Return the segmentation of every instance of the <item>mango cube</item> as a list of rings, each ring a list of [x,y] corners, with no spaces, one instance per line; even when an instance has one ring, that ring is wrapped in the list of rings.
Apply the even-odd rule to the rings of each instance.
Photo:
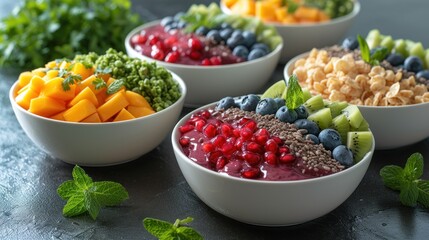
[[[102,121],[104,122],[129,105],[129,103],[126,99],[125,94],[115,94],[115,95],[103,104],[102,105],[98,107],[97,111]]]
[[[73,106],[79,102],[84,99],[86,99],[92,102],[95,107],[96,105],[96,108],[99,104],[98,100],[96,96],[92,90],[88,87],[87,87],[80,92],[70,101],[68,105],[69,107]]]
[[[51,116],[60,112],[66,109],[64,101],[60,101],[46,96],[40,96],[35,98],[34,98],[30,101],[30,105],[28,111],[37,115],[47,117]]]
[[[97,110],[93,103],[87,99],[83,99],[77,103],[72,107],[65,111],[63,115],[65,120],[68,121],[75,122],[79,122],[86,118],[97,111]]]
[[[118,121],[122,121],[126,120],[135,119],[135,117],[124,108],[123,108],[114,119],[113,121],[115,122]]]

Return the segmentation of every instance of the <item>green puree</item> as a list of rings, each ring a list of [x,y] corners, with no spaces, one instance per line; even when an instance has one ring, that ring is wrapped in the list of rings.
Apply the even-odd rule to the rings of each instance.
[[[128,89],[143,95],[155,111],[160,111],[171,105],[179,99],[181,95],[179,86],[173,79],[172,75],[163,67],[159,66],[154,62],[148,62],[140,60],[136,58],[131,58],[125,54],[112,49],[108,49],[104,55],[98,55],[95,53],[90,53],[86,55],[80,55],[76,56],[75,61],[93,64],[97,67],[97,71],[109,73],[120,83],[119,88],[122,84]]]

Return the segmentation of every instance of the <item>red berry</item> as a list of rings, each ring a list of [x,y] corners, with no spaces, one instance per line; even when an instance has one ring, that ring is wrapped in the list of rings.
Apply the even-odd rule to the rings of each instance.
[[[239,120],[238,119],[238,123],[240,126],[244,126],[244,124],[252,120],[249,118],[244,117],[242,118]]]
[[[241,149],[245,141],[242,137],[239,137],[236,141],[234,145],[236,147],[234,148]]]
[[[210,61],[212,65],[220,65],[222,64],[222,60],[220,56],[214,56],[210,58]]]
[[[216,126],[211,123],[208,123],[203,129],[203,133],[206,137],[210,138],[214,137],[217,133],[217,131]]]
[[[140,44],[144,44],[147,40],[147,36],[139,34],[138,35],[134,35],[131,39],[131,43],[135,45]]]
[[[280,138],[276,136],[273,136],[272,139],[278,144],[282,144],[283,140]]]
[[[203,110],[200,114],[202,114],[200,115],[206,119],[209,119],[211,117],[211,113],[207,110]]]
[[[152,49],[151,53],[151,57],[157,60],[163,60],[165,56],[164,52],[161,50],[157,48],[156,49]]]
[[[233,144],[231,143],[225,143],[221,148],[222,153],[226,155],[230,155],[236,150]]]
[[[277,152],[278,148],[278,146],[277,142],[273,139],[269,139],[269,141],[268,139],[264,146],[266,151]]]
[[[290,152],[289,148],[285,146],[281,147],[279,147],[278,152],[282,154],[283,153],[287,154],[288,153]]]
[[[233,135],[233,128],[230,124],[226,123],[223,123],[221,126],[221,132],[223,135],[228,137]]]
[[[190,143],[190,139],[186,137],[182,137],[179,139],[179,143],[180,143],[182,147],[187,147]]]
[[[211,140],[211,141],[215,146],[219,148],[223,146],[221,145],[224,145],[226,141],[226,140],[225,136],[221,135],[218,135],[214,137]]]
[[[235,145],[237,138],[233,136],[231,137],[229,137],[226,141],[226,143],[231,143],[229,144]]]
[[[251,120],[247,122],[243,125],[243,128],[247,128],[253,131],[255,131],[257,127],[257,123],[255,121]]]
[[[259,154],[252,152],[248,151],[244,151],[242,154],[243,159],[248,163],[251,165],[258,165],[261,160],[261,156]]]
[[[223,169],[226,164],[228,163],[228,159],[224,156],[222,156],[218,158],[216,165],[216,170],[218,170]]]
[[[221,151],[214,151],[207,154],[208,159],[211,163],[216,164],[219,157],[223,156]]]
[[[263,150],[262,146],[255,142],[248,142],[246,146],[246,150],[251,152],[258,153],[262,153],[263,151]]]
[[[191,53],[190,51],[189,57],[194,60],[198,60],[201,59],[202,55],[201,53],[196,51],[192,51]]]
[[[259,177],[260,173],[260,169],[258,168],[248,168],[250,169],[243,170],[241,173],[241,175],[245,178],[250,179],[254,179],[258,177]]]
[[[179,127],[179,131],[183,134],[187,132],[192,131],[194,128],[194,126],[187,124]]]
[[[150,47],[151,46],[155,45],[158,41],[160,41],[159,37],[155,35],[151,34],[151,36],[150,34],[148,38],[149,42]]]
[[[209,59],[206,58],[201,61],[201,65],[207,66],[211,65],[211,63]]]
[[[240,137],[240,131],[241,133],[240,129],[235,128],[234,130],[233,128],[233,135],[237,137]]]
[[[207,142],[203,142],[201,146],[203,151],[206,153],[209,153],[214,151],[215,149],[215,147],[213,143]]]
[[[188,40],[188,47],[195,51],[198,51],[202,49],[203,48],[203,44],[202,43],[198,38],[194,37],[193,37],[189,39]]]
[[[169,47],[171,47],[169,48],[173,47],[174,44],[178,42],[178,40],[176,36],[171,36],[169,37],[164,40],[164,44]]]
[[[255,137],[255,141],[259,144],[263,145],[268,141],[269,137],[268,135],[256,135]]]
[[[164,60],[167,62],[174,63],[178,61],[180,57],[180,54],[179,53],[174,51],[175,52],[171,52],[167,54]]]
[[[155,47],[156,47],[161,50],[164,51],[166,50],[165,46],[162,41],[159,41],[155,43],[152,47],[153,50],[154,48]]]
[[[240,131],[240,135],[243,139],[247,140],[251,139],[253,135],[253,131],[247,128],[242,128]]]
[[[277,163],[278,158],[276,154],[273,152],[272,152],[269,151],[264,153],[264,158],[265,162],[266,162],[271,165],[276,165]]]
[[[287,153],[282,153],[280,156],[279,160],[284,163],[288,163],[294,161],[296,159],[294,155]]]
[[[195,129],[200,132],[204,131],[203,130],[203,128],[206,124],[206,121],[201,119],[195,122]]]

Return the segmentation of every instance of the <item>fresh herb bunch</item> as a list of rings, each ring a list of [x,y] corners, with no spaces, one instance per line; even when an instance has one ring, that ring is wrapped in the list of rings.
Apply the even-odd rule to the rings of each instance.
[[[58,195],[67,202],[63,209],[63,215],[67,217],[77,216],[86,212],[95,220],[97,217],[101,208],[107,206],[114,206],[119,204],[128,198],[128,193],[124,187],[120,184],[115,182],[107,181],[93,182],[92,180],[85,172],[82,168],[76,165],[72,172],[73,180],[68,180],[60,185],[57,190]]]
[[[100,54],[111,47],[123,50],[123,39],[129,31],[140,23],[139,16],[130,12],[131,2],[127,0],[90,0],[82,1],[66,0],[62,1],[54,0],[24,0],[22,4],[0,22],[0,66],[6,66],[32,68],[38,67],[51,60],[63,57],[71,58],[78,53],[93,51]]]
[[[357,34],[357,39],[358,41],[362,59],[367,63],[373,66],[375,65],[379,65],[380,63],[387,55],[389,53],[387,48],[383,47],[378,48],[374,49],[374,53],[372,54],[366,41],[362,36],[358,35]]]
[[[423,173],[423,156],[419,153],[414,153],[408,158],[404,168],[394,165],[389,165],[384,167],[380,170],[380,174],[382,178],[385,185],[391,189],[400,191],[399,197],[402,204],[408,206],[414,207],[418,203],[419,203],[426,208],[429,208],[429,181],[420,179]]]
[[[146,218],[143,220],[143,224],[146,230],[151,234],[156,237],[160,240],[202,240],[203,238],[198,232],[191,228],[186,225],[194,219],[188,216],[186,219],[180,220],[178,219],[172,224],[168,222],[152,218]]]
[[[300,3],[293,0],[283,0],[283,5],[288,7],[288,13],[294,13],[298,8],[301,5],[318,8],[322,10],[332,19],[340,17],[349,14],[353,10],[354,4],[354,0],[305,0]]]

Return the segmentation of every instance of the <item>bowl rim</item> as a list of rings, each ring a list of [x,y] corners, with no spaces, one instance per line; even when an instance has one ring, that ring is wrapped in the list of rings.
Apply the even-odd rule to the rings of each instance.
[[[173,104],[162,110],[153,114],[143,117],[127,120],[115,122],[88,123],[63,121],[41,116],[37,115],[26,110],[16,103],[15,98],[15,90],[17,87],[19,80],[15,81],[9,90],[9,98],[10,102],[14,109],[29,115],[36,118],[52,122],[52,123],[68,125],[91,126],[97,127],[109,125],[118,125],[126,123],[129,123],[137,121],[142,121],[142,119],[148,119],[156,117],[161,114],[178,105],[184,102],[187,92],[187,88],[185,83],[182,78],[170,70],[166,70],[171,73],[174,82],[178,83],[181,94],[180,98],[176,100]]]
[[[379,109],[398,109],[414,107],[427,107],[425,106],[429,104],[429,102],[423,102],[425,103],[420,103],[404,105],[396,106],[375,106],[359,105],[355,105],[360,108],[369,109],[374,109],[372,110]],[[290,59],[286,64],[283,70],[283,76],[285,79],[290,77],[288,72],[290,68],[292,68],[297,61],[303,58],[305,58],[309,55],[311,51],[309,51],[300,54]]]
[[[170,63],[154,59],[148,56],[146,56],[138,52],[131,46],[130,41],[133,36],[137,33],[141,31],[146,28],[159,24],[161,21],[160,19],[145,23],[135,28],[128,33],[126,37],[124,42],[126,50],[136,54],[138,58],[142,58],[148,61],[153,61],[160,65],[167,67],[188,69],[193,70],[199,70],[204,69],[202,70],[210,69],[221,70],[243,66],[254,64],[257,64],[275,56],[280,54],[284,46],[283,38],[281,38],[281,43],[276,46],[273,50],[266,55],[260,58],[255,59],[250,61],[246,61],[238,63],[221,65],[209,66],[193,65],[189,65],[177,63]]]
[[[319,181],[324,181],[332,178],[336,178],[348,173],[367,162],[371,162],[373,154],[375,150],[375,141],[373,133],[372,135],[372,146],[370,151],[366,153],[363,159],[351,167],[345,169],[339,172],[328,175],[308,179],[296,180],[286,180],[278,181],[260,180],[248,179],[231,176],[227,174],[222,174],[204,167],[193,161],[183,153],[180,146],[178,142],[178,138],[179,134],[178,128],[191,117],[191,115],[199,111],[213,107],[215,107],[217,102],[214,102],[195,109],[187,114],[178,121],[174,127],[172,131],[171,139],[173,148],[173,151],[180,155],[180,157],[191,165],[204,172],[211,175],[225,180],[253,184],[267,184],[284,185],[282,184],[290,185],[307,184]],[[177,156],[175,160],[180,161]]]
[[[285,24],[273,22],[267,22],[263,21],[266,25],[277,27],[275,28],[280,28],[284,27],[289,28],[307,28],[324,26],[331,25],[341,22],[346,21],[355,17],[360,13],[361,7],[360,2],[356,0],[354,0],[354,6],[352,11],[346,15],[332,19],[328,21],[321,22],[315,23],[299,23]],[[226,7],[223,0],[220,0],[220,7],[222,11],[226,14],[231,14],[231,13],[230,9]]]

